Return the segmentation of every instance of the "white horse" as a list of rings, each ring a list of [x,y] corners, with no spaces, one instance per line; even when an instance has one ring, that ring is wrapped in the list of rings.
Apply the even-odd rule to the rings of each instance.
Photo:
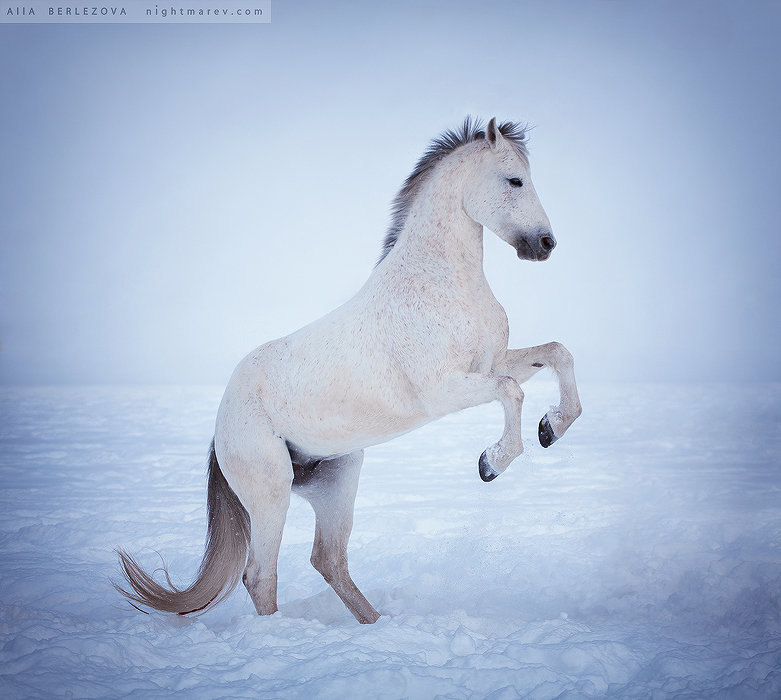
[[[452,412],[496,400],[504,407],[505,422],[503,436],[480,455],[479,474],[486,483],[500,474],[522,453],[521,412],[524,394],[519,385],[546,366],[558,377],[561,402],[541,419],[538,433],[545,448],[558,439],[581,413],[570,353],[559,342],[523,349],[508,349],[508,321],[504,310],[492,293],[483,272],[483,227],[488,228],[516,249],[519,259],[545,261],[557,243],[531,181],[523,127],[491,120],[484,130],[468,117],[459,131],[448,131],[431,144],[395,199],[392,222],[380,260],[361,290],[341,307],[291,335],[260,346],[240,362],[228,384],[218,412],[209,461],[207,546],[196,580],[185,589],[159,584],[123,551],[118,552],[129,589],[118,589],[132,601],[160,610],[182,614],[202,610],[229,595],[241,576],[259,615],[277,612],[277,558],[292,489],[310,502],[317,517],[311,561],[361,624],[374,622],[380,616],[355,585],[348,572],[347,547],[364,448],[384,442]]]

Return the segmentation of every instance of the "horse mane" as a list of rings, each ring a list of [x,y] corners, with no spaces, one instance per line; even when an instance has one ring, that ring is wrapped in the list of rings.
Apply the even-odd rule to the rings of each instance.
[[[485,130],[481,120],[467,116],[460,128],[447,130],[432,141],[417,163],[393,201],[391,208],[391,222],[384,241],[378,264],[385,258],[396,243],[405,223],[413,201],[438,162],[461,146],[485,139]],[[499,132],[514,146],[520,156],[525,160],[529,157],[526,144],[527,127],[519,123],[506,121],[498,125]]]

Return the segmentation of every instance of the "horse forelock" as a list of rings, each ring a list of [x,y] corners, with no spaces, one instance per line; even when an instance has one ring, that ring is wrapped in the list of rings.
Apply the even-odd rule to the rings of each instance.
[[[391,211],[391,222],[384,241],[378,264],[385,258],[396,243],[403,228],[413,201],[424,183],[429,177],[438,163],[446,156],[462,146],[486,139],[486,135],[482,120],[467,116],[459,128],[446,131],[432,141],[427,149],[417,162],[413,170],[392,202]],[[526,142],[528,127],[523,124],[507,121],[498,125],[499,131],[510,143],[523,160],[528,161],[528,152]]]

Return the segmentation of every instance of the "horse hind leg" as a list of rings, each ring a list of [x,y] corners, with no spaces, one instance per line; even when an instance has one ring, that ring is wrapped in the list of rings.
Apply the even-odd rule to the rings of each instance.
[[[363,451],[358,451],[338,458],[320,461],[313,469],[304,469],[293,485],[296,492],[310,502],[316,515],[316,527],[311,559],[312,565],[324,578],[359,622],[363,624],[374,623],[380,616],[353,582],[348,570],[347,547],[353,523],[353,509],[363,457]]]
[[[268,615],[277,612],[277,563],[284,525],[289,504],[293,473],[291,461],[284,441],[269,434],[264,438],[260,434],[252,446],[244,445],[239,449],[234,445],[225,446],[220,459],[227,480],[250,516],[250,533],[249,554],[242,580],[259,615]]]

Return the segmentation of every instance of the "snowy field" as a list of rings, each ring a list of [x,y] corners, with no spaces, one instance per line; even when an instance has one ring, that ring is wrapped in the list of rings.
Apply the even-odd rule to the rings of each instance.
[[[205,460],[221,388],[115,388],[0,389],[0,698],[155,698],[517,698],[591,697],[766,698],[781,696],[781,385],[582,386],[583,416],[560,442],[544,451],[535,440],[536,422],[556,397],[553,384],[535,380],[526,386],[525,454],[490,485],[479,480],[476,464],[481,451],[498,437],[503,422],[497,405],[459,413],[410,435],[367,451],[349,556],[354,579],[383,616],[374,626],[360,626],[308,563],[314,519],[306,502],[293,498],[280,557],[279,614],[259,619],[243,587],[218,607],[197,618],[139,613],[110,586],[118,572],[113,549],[121,544],[152,569],[164,558],[178,584],[188,582],[200,561],[205,533]]]

